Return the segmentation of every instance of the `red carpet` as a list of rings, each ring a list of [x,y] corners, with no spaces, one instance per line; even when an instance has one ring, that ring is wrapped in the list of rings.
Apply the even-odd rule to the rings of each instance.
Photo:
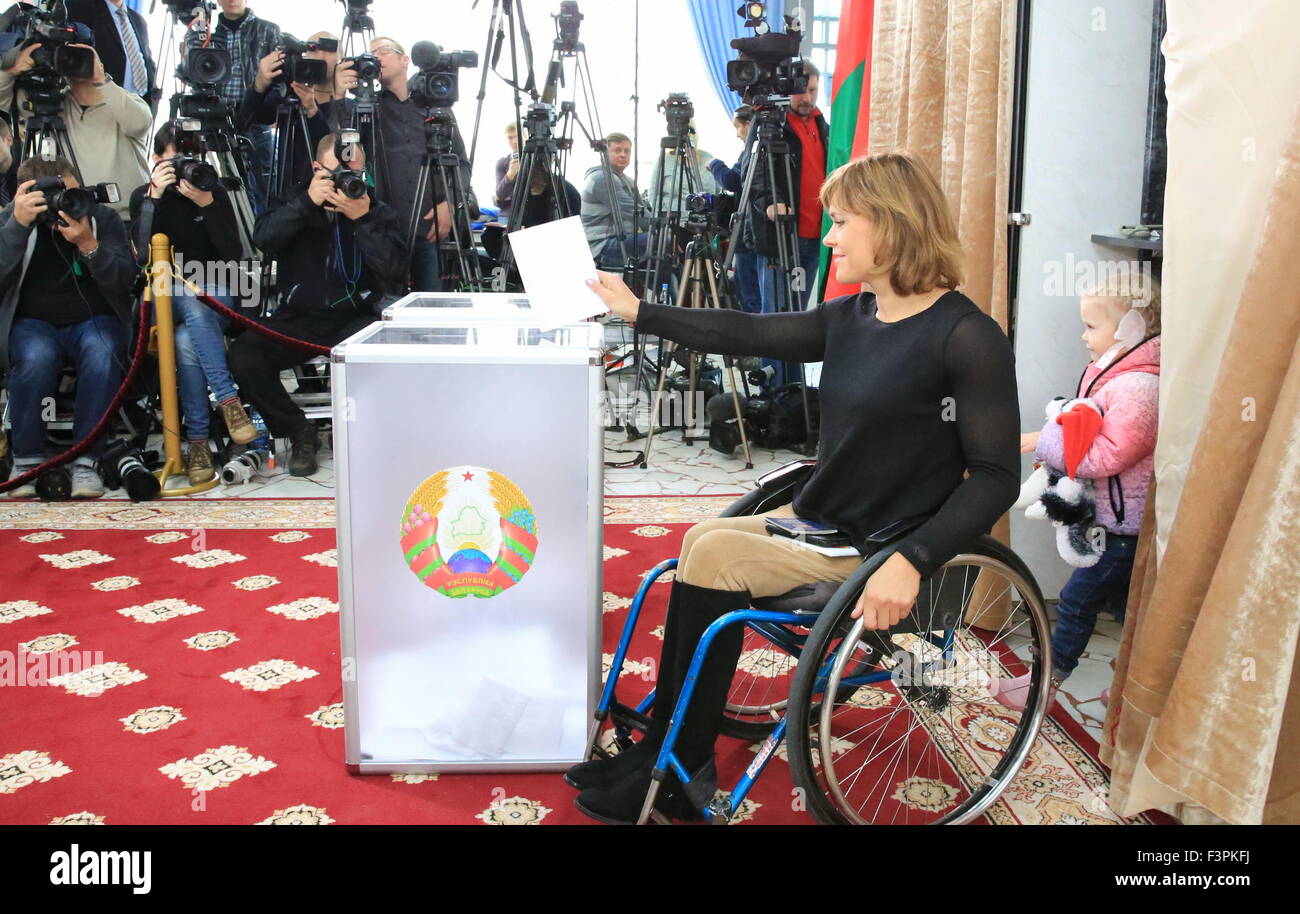
[[[43,824],[57,822],[236,824],[275,822],[522,824],[589,823],[572,805],[574,793],[557,775],[349,776],[344,767],[334,532],[328,528],[291,530],[209,529],[203,532],[114,529],[0,530],[4,591],[0,601],[0,823]],[[611,521],[606,528],[606,653],[611,652],[640,575],[676,549],[687,524],[653,525]],[[1051,772],[1041,791],[1086,798],[1087,786],[1105,782],[1093,742],[1058,709],[1058,727],[1048,722],[1043,739]],[[742,820],[767,824],[808,823],[807,815],[792,808],[790,775],[784,761],[774,761],[751,795]],[[657,659],[667,587],[656,587],[629,658],[624,699],[643,693],[651,686],[635,675],[644,658]],[[1030,781],[999,821],[1050,821]],[[718,763],[728,786],[753,756],[750,745],[723,739]],[[88,651],[82,673],[45,683],[67,669],[67,654]]]

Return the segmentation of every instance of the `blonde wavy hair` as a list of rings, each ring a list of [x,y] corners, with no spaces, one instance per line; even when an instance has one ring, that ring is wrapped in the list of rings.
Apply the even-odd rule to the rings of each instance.
[[[1090,285],[1080,297],[1100,300],[1110,316],[1118,323],[1128,310],[1140,310],[1146,322],[1148,337],[1161,333],[1161,293],[1159,284],[1149,272],[1149,267],[1145,269],[1114,271]]]
[[[835,169],[825,180],[819,195],[823,208],[832,207],[869,218],[875,227],[875,256],[878,269],[889,271],[891,289],[898,295],[920,294],[938,287],[955,288],[962,282],[964,255],[950,207],[936,179],[924,165],[906,153],[891,152],[857,158]]]

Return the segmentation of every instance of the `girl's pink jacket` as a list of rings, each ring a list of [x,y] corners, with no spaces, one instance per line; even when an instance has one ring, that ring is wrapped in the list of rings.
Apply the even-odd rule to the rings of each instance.
[[[1103,422],[1092,446],[1077,469],[1077,476],[1094,480],[1097,523],[1114,534],[1136,535],[1140,526],[1153,466],[1153,454],[1157,433],[1160,348],[1160,336],[1140,344],[1111,365],[1093,385],[1100,371],[1091,363],[1082,377],[1077,396],[1094,398],[1103,410]],[[1064,454],[1062,427],[1053,420],[1046,423],[1041,432],[1036,451],[1037,459],[1064,473]]]

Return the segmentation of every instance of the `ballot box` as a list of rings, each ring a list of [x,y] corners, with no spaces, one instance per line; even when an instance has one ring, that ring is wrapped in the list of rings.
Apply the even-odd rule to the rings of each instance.
[[[331,355],[346,762],[353,773],[415,773],[486,770],[560,770],[583,759],[601,677],[602,511],[603,482],[601,329],[590,322],[545,331],[527,322],[477,324],[468,313],[463,322],[377,322],[336,346]]]
[[[415,292],[407,295],[383,309],[381,316],[384,321],[419,322],[428,318],[444,320],[450,315],[461,314],[463,319],[472,314],[475,321],[488,320],[531,320],[528,296],[517,293],[449,293]]]

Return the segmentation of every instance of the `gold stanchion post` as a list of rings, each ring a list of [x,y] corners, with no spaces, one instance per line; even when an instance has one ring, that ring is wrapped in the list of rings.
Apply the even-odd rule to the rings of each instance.
[[[219,477],[197,485],[168,488],[167,483],[171,477],[186,475],[180,440],[180,414],[178,401],[171,285],[172,265],[170,241],[165,234],[154,234],[151,239],[150,274],[150,289],[154,306],[163,422],[164,464],[155,474],[162,485],[161,497],[181,497],[209,490],[219,484]]]

